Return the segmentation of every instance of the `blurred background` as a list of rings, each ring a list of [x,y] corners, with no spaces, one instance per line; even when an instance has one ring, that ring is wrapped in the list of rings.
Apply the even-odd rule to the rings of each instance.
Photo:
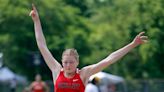
[[[96,63],[104,58],[114,51],[122,47],[132,41],[135,36],[141,31],[145,31],[145,35],[149,36],[149,42],[134,49],[126,56],[114,64],[103,70],[107,73],[120,76],[125,80],[123,82],[124,86],[118,87],[115,92],[164,92],[164,42],[163,44],[164,37],[164,0],[0,0],[0,92],[9,92],[9,85],[11,85],[11,82],[14,78],[16,87],[16,92],[20,92],[34,80],[35,74],[39,73],[42,75],[42,79],[46,81],[50,88],[52,92],[53,92],[53,85],[52,80],[51,73],[49,69],[45,63],[37,47],[35,38],[34,33],[34,29],[33,22],[29,14],[31,10],[31,4],[34,3],[38,10],[42,24],[43,30],[47,43],[48,47],[56,59],[60,62],[62,53],[64,49],[69,48],[76,48],[80,56],[80,62],[79,69],[87,65]]]

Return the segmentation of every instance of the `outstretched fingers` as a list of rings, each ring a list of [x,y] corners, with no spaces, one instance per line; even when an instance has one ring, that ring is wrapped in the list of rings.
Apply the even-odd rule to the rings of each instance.
[[[141,32],[135,37],[134,42],[134,43],[138,44],[142,44],[148,42],[148,37],[143,34],[146,32]]]
[[[32,17],[33,21],[35,21],[39,20],[39,17],[38,12],[34,4],[32,4],[32,9],[29,15]]]
[[[145,32],[140,32],[138,35],[139,37],[143,35]]]
[[[37,16],[37,10],[34,4],[32,2],[32,9],[29,15],[30,16],[34,17]]]
[[[143,43],[147,43],[148,41],[148,37],[146,36],[142,36],[139,38],[141,38]]]
[[[143,40],[147,40],[149,38],[146,36],[141,36],[140,38]]]
[[[34,4],[32,2],[32,10],[36,11],[36,8]]]

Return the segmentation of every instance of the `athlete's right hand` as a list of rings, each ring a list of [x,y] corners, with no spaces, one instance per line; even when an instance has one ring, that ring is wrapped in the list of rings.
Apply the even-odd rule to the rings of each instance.
[[[34,4],[32,4],[32,9],[29,15],[30,16],[31,16],[34,22],[38,21],[39,20],[39,16],[36,8]]]

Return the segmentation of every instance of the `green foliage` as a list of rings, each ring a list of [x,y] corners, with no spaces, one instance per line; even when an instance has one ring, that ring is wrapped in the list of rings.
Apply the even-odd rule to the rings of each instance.
[[[38,52],[38,50],[35,39],[34,34],[33,23],[31,19],[28,15],[31,9],[31,3],[35,3],[40,15],[41,20],[48,47],[56,59],[60,62],[61,58],[62,51],[67,48],[76,48],[80,55],[80,68],[86,65],[91,64],[98,62],[107,56],[114,51],[131,42],[136,35],[137,34],[142,31],[145,31],[149,38],[150,39],[148,43],[144,45],[138,47],[129,53],[127,56],[120,60],[121,62],[114,64],[104,70],[110,72],[114,74],[125,76],[127,78],[160,78],[164,77],[163,72],[162,74],[164,64],[163,60],[164,50],[164,46],[162,42],[164,39],[164,21],[163,0],[155,0],[157,1],[149,0],[85,0],[38,0],[34,1],[20,0],[0,0],[0,44],[1,42],[0,49],[4,54],[4,63],[16,72],[22,74],[28,75],[29,79],[33,77],[35,73],[36,67],[30,65],[34,62],[33,55],[34,53]],[[39,66],[38,70],[48,78],[50,77],[50,73],[46,65],[44,64]]]

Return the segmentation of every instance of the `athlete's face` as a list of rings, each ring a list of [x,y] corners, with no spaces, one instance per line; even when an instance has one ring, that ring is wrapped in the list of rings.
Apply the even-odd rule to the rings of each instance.
[[[74,56],[66,55],[62,57],[62,62],[63,68],[66,73],[71,73],[75,72],[76,68],[77,68],[78,62],[75,58]]]

